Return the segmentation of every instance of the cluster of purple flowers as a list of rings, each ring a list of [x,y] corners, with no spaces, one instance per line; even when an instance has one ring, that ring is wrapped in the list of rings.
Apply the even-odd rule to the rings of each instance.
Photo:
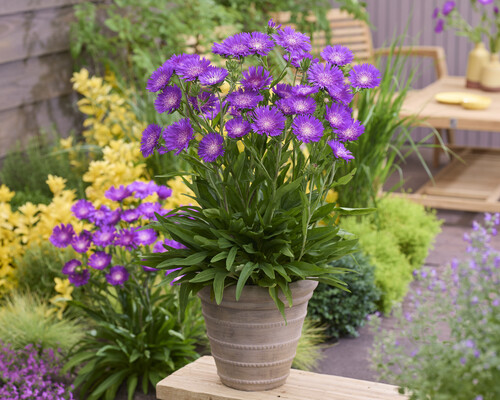
[[[70,388],[63,383],[58,378],[60,374],[60,366],[62,361],[58,355],[51,349],[42,349],[38,346],[28,345],[24,349],[15,351],[9,344],[4,345],[0,343],[0,398],[3,400],[19,400],[28,399],[51,400],[68,400],[74,398]]]
[[[157,219],[155,214],[164,215],[170,211],[163,208],[160,202],[143,202],[141,201],[156,192],[160,200],[168,198],[172,193],[171,189],[166,186],[157,185],[153,182],[144,182],[136,181],[127,186],[111,187],[106,191],[105,196],[109,199],[120,203],[121,207],[113,210],[105,206],[95,208],[92,203],[83,199],[79,200],[71,207],[76,218],[92,223],[93,227],[92,231],[84,230],[77,234],[71,224],[61,224],[55,227],[49,239],[54,246],[61,248],[71,246],[77,253],[81,254],[82,260],[76,259],[71,259],[63,266],[62,271],[74,286],[81,286],[87,284],[91,277],[89,267],[94,270],[107,271],[105,277],[107,282],[112,285],[121,285],[129,279],[129,273],[126,267],[122,265],[114,265],[113,254],[118,252],[116,248],[121,248],[127,251],[135,250],[140,246],[149,246],[154,245],[154,252],[167,251],[163,244],[174,248],[173,241],[166,242],[158,239],[156,232],[152,229],[146,229],[142,227],[142,223]],[[140,203],[135,206],[125,207],[123,203],[126,199],[130,202]],[[93,250],[89,256],[89,250]]]
[[[440,15],[446,18],[456,7],[456,2],[452,0],[447,0],[444,4],[442,8],[436,7],[433,12],[433,19],[437,19]],[[436,33],[441,33],[444,29],[445,25],[445,21],[443,18],[439,18],[436,24],[434,29]],[[492,4],[495,0],[478,0],[476,1],[482,5],[487,5]],[[499,10],[498,6],[494,6],[493,11],[495,15],[499,14]]]
[[[212,52],[226,58],[236,60],[236,64],[227,63],[229,70],[211,65],[207,59],[191,54],[174,55],[152,74],[146,88],[152,92],[159,92],[155,102],[156,109],[159,113],[179,111],[184,118],[164,128],[154,124],[148,126],[143,133],[141,144],[141,152],[146,158],[156,150],[161,154],[172,151],[177,155],[189,148],[197,132],[203,136],[197,146],[198,156],[205,162],[213,162],[223,156],[225,138],[207,125],[202,126],[193,115],[201,115],[205,119],[213,119],[219,115],[222,120],[227,114],[233,117],[225,122],[228,139],[238,140],[251,133],[270,136],[279,136],[291,125],[294,136],[303,143],[318,142],[326,137],[335,157],[348,161],[354,157],[345,147],[345,143],[359,138],[365,129],[359,122],[352,119],[352,110],[348,107],[356,91],[377,87],[381,79],[380,72],[369,63],[348,67],[354,58],[352,52],[344,46],[327,46],[320,54],[325,63],[321,63],[310,54],[311,44],[310,37],[291,28],[278,26],[271,19],[267,32],[239,33],[213,45]],[[234,83],[234,73],[239,74],[239,64],[243,65],[244,58],[252,56],[260,59],[268,55],[278,45],[285,51],[284,58],[307,77],[300,85],[292,86],[280,83],[262,66],[251,66],[243,72],[239,82],[241,86],[230,93],[222,100],[217,88],[230,76]],[[192,97],[190,89],[194,83],[199,84],[198,94]],[[274,92],[274,104],[269,105],[268,99]],[[184,100],[190,111],[186,112],[181,105]],[[230,65],[238,65],[237,70],[232,70]],[[329,105],[325,110],[325,98]]]

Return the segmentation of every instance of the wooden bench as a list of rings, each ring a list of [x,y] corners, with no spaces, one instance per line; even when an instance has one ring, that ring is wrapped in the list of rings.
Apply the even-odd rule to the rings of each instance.
[[[398,394],[396,387],[391,385],[296,370],[292,369],[286,384],[276,389],[262,392],[247,392],[235,390],[222,385],[217,375],[213,357],[205,356],[175,372],[158,383],[156,388],[157,398],[161,400],[306,400],[404,400],[408,397]]]

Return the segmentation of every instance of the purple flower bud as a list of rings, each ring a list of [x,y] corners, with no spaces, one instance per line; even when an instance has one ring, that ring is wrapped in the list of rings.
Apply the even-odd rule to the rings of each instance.
[[[434,29],[435,33],[441,33],[443,31],[444,27],[444,21],[443,19],[439,19]]]

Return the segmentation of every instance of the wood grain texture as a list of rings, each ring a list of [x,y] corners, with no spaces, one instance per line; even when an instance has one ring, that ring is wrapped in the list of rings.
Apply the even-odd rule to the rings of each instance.
[[[162,400],[274,400],[281,398],[291,400],[403,400],[408,398],[398,394],[396,387],[389,385],[334,376],[296,370],[292,369],[286,384],[278,388],[262,392],[248,392],[235,390],[222,385],[217,375],[213,357],[205,356],[177,371],[157,384],[157,399]]]
[[[0,12],[0,16],[5,15],[18,13],[37,10],[62,7],[70,5],[81,3],[90,0],[1,0]],[[94,3],[98,0],[93,0]]]
[[[14,108],[19,106],[38,102],[44,100],[65,95],[72,92],[72,87],[70,81],[72,73],[72,60],[69,52],[63,52],[44,56],[31,58],[27,60],[13,62],[0,65],[0,111]]]

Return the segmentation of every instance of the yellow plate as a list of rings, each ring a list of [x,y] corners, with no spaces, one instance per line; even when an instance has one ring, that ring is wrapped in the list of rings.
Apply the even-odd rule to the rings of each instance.
[[[462,104],[463,99],[467,96],[467,93],[461,92],[442,92],[435,95],[435,97],[436,101],[447,104],[454,104],[458,105]]]
[[[462,107],[467,108],[465,109],[480,110],[487,109],[491,104],[492,100],[488,97],[479,95],[474,95],[470,94],[463,98],[462,103]]]

